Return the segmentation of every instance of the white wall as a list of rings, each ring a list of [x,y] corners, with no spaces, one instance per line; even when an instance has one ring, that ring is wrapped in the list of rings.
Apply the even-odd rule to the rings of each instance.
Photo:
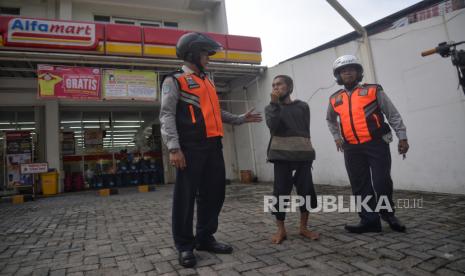
[[[159,21],[164,21],[177,22],[179,29],[198,31],[204,31],[224,33],[228,32],[224,1],[220,2],[218,6],[211,11],[187,11],[172,9],[159,9],[158,7],[147,5],[145,1],[139,5],[135,3],[117,4],[107,5],[109,4],[81,2],[74,2],[71,0],[0,0],[0,6],[20,8],[20,15],[28,17],[44,18],[83,21],[93,21],[94,15],[103,15]]]
[[[112,5],[93,4],[81,3],[73,3],[73,20],[88,21],[93,21],[94,15],[103,15],[150,20],[159,21],[171,21],[178,22],[178,28],[183,29],[199,31],[205,31],[207,28],[202,14],[194,12],[189,13],[161,10],[155,8],[145,7],[132,7]]]
[[[209,32],[213,32],[226,34],[228,33],[227,18],[226,12],[225,1],[224,0],[220,2],[219,2],[217,6],[211,11],[206,13],[205,21],[206,23],[207,31]]]
[[[23,16],[29,17],[46,18],[48,17],[47,8],[47,4],[40,0],[0,0],[0,6],[5,7],[20,8],[20,15]]]
[[[392,174],[396,189],[402,189],[465,194],[465,98],[461,89],[457,90],[458,78],[450,60],[436,55],[424,58],[420,56],[421,51],[434,47],[440,42],[449,40],[460,41],[465,40],[463,29],[465,25],[465,9],[441,17],[437,17],[401,28],[380,33],[370,37],[377,79],[400,112],[405,122],[411,147],[405,161],[397,154],[397,139],[391,145],[393,160]],[[283,63],[269,69],[260,79],[258,86],[253,85],[248,88],[248,97],[261,112],[269,101],[272,77],[278,74],[287,74],[294,78],[295,84],[294,97],[308,102],[311,109],[311,134],[317,157],[313,172],[315,183],[341,185],[349,185],[342,154],[337,152],[325,121],[329,96],[339,88],[333,80],[331,65],[338,56],[345,54],[359,54],[359,45],[355,41],[294,60]],[[261,181],[273,181],[272,165],[265,161],[269,133],[264,123],[253,127],[257,173]],[[243,146],[250,144],[245,125],[235,130],[236,145],[240,169],[251,168],[251,148]],[[242,89],[235,89],[230,97],[244,99]],[[239,113],[242,107],[236,104],[234,112]]]

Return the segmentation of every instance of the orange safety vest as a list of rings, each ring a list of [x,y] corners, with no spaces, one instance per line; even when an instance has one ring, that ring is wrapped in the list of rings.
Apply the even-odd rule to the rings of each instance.
[[[220,105],[215,86],[207,76],[202,78],[194,74],[190,74],[179,72],[174,74],[180,89],[180,96],[178,101],[176,117],[177,129],[179,134],[180,142],[193,142],[202,140],[213,137],[221,137],[224,135],[222,122]]]
[[[331,96],[330,102],[335,112],[338,114],[340,121],[341,132],[346,142],[350,144],[359,144],[368,142],[376,138],[378,138],[390,131],[389,127],[384,121],[384,117],[377,103],[377,93],[378,85],[364,84],[356,88],[349,96],[349,95],[345,89],[340,90]]]

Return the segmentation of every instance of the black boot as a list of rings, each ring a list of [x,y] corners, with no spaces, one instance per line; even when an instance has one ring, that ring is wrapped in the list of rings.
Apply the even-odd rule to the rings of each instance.
[[[229,245],[217,242],[218,241],[212,241],[212,242],[205,244],[198,244],[196,247],[197,250],[202,251],[207,251],[212,253],[223,254],[231,254],[233,250],[233,248]]]
[[[192,251],[180,251],[178,256],[179,264],[183,266],[183,267],[190,268],[196,265],[196,258]]]
[[[345,230],[351,233],[357,233],[362,234],[360,233],[375,232],[382,232],[381,223],[379,220],[377,220],[373,222],[362,222],[362,220],[359,224],[355,225],[345,225]]]
[[[399,219],[393,215],[384,215],[386,216],[381,216],[382,219],[387,222],[392,230],[399,232],[405,232],[406,230],[406,229],[405,225],[401,223]]]

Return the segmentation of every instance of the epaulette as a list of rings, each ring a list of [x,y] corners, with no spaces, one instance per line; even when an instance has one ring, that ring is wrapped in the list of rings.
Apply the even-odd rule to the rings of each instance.
[[[176,70],[172,72],[169,73],[162,78],[162,84],[166,78],[169,77],[173,77],[174,79],[178,78],[176,77],[179,76],[179,75],[184,73],[184,71],[180,69]]]
[[[340,89],[334,93],[329,97],[330,99],[342,92],[344,89]]]
[[[375,86],[378,88],[376,89],[381,89],[381,90],[383,89],[381,85],[377,84],[373,84],[363,83],[362,86],[365,87]]]

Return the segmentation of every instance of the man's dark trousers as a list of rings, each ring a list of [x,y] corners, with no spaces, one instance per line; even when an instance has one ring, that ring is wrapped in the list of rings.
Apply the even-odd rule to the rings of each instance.
[[[174,189],[172,217],[172,231],[175,244],[178,251],[186,251],[195,249],[195,243],[207,244],[214,241],[213,234],[217,231],[218,225],[218,217],[224,202],[225,194],[225,168],[221,144],[220,142],[219,145],[205,149],[200,150],[188,149],[183,149],[187,167],[182,170],[178,169],[176,181]],[[194,202],[197,201],[197,213],[196,236],[193,235],[193,222]]]
[[[393,215],[394,211],[394,206],[392,198],[393,190],[393,182],[390,174],[391,168],[391,157],[389,145],[381,139],[376,139],[365,143],[354,145],[348,144],[344,144],[344,155],[345,163],[354,196],[361,196],[361,201],[367,196],[372,196],[371,200],[367,204],[373,212],[367,212],[363,207],[359,215],[363,223],[369,223],[379,220],[379,214],[375,212],[377,201],[381,196],[386,196],[393,211],[392,214],[381,208],[380,212],[382,216],[386,216]],[[385,200],[382,205],[386,205]]]

